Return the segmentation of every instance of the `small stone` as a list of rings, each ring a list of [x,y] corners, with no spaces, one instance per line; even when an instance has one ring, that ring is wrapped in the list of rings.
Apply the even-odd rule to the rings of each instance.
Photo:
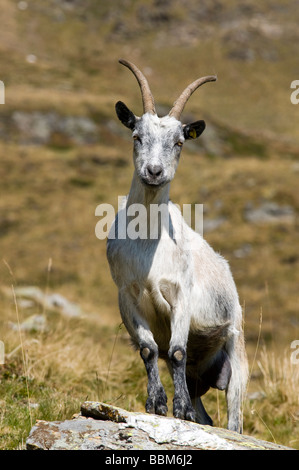
[[[204,232],[210,232],[215,230],[221,226],[226,220],[226,218],[222,216],[220,216],[213,219],[208,219],[204,217],[203,222],[203,228]]]
[[[250,254],[252,250],[252,246],[249,244],[245,244],[240,247],[241,248],[236,249],[233,253],[236,258],[246,258]]]
[[[26,10],[28,7],[28,3],[25,1],[19,1],[18,4],[18,9],[22,11]]]
[[[249,222],[257,224],[264,223],[293,223],[295,219],[295,212],[292,207],[287,205],[281,206],[274,202],[263,202],[259,207],[255,208],[249,203],[245,209],[244,214],[245,219]]]
[[[36,55],[32,54],[28,54],[26,57],[26,61],[31,64],[35,64],[37,60],[37,59]]]
[[[15,331],[19,331],[19,328],[21,331],[34,332],[43,332],[47,331],[48,327],[47,326],[47,321],[45,315],[36,314],[29,317],[20,324],[16,323],[10,322],[10,327]]]

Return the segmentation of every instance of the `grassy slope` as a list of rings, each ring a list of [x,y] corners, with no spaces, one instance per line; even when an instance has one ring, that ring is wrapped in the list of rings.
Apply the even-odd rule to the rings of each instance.
[[[298,166],[288,147],[297,148],[299,136],[296,121],[297,107],[290,104],[290,82],[298,77],[292,28],[281,38],[258,35],[254,20],[264,14],[270,24],[292,25],[293,5],[267,10],[267,2],[246,2],[247,14],[237,8],[237,2],[220,2],[217,15],[203,2],[206,9],[196,18],[195,2],[173,2],[170,10],[164,10],[156,1],[154,16],[147,10],[152,2],[112,2],[77,2],[77,8],[60,7],[64,2],[30,2],[27,10],[21,12],[13,2],[3,1],[7,20],[0,33],[1,79],[6,83],[6,105],[0,110],[6,116],[14,110],[52,110],[69,115],[87,115],[97,120],[100,131],[100,143],[92,146],[43,147],[25,146],[10,142],[0,142],[0,167],[1,189],[0,207],[1,247],[0,284],[6,287],[12,285],[36,285],[45,291],[58,292],[79,303],[87,316],[86,320],[68,321],[49,313],[50,330],[46,335],[23,334],[26,368],[19,349],[0,371],[2,447],[22,447],[31,424],[25,375],[29,378],[28,386],[31,403],[39,403],[39,408],[30,408],[31,419],[60,419],[78,410],[79,404],[84,398],[107,400],[123,406],[142,410],[146,393],[145,373],[138,356],[129,349],[126,332],[119,325],[116,290],[111,281],[105,254],[105,243],[95,238],[95,207],[103,201],[116,205],[118,195],[126,194],[132,173],[131,144],[119,126],[114,133],[106,126],[107,120],[115,120],[113,106],[117,99],[124,99],[137,113],[141,113],[140,94],[132,76],[116,63],[119,56],[130,58],[147,71],[157,103],[170,105],[187,82],[202,74],[217,72],[219,81],[208,86],[189,102],[187,111],[199,117],[208,117],[224,126],[231,151],[230,159],[209,156],[187,144],[172,189],[172,198],[180,204],[192,202],[204,203],[209,217],[226,216],[227,220],[220,230],[205,235],[209,242],[229,260],[237,283],[241,302],[245,306],[247,346],[251,365],[257,341],[261,309],[263,314],[261,343],[267,348],[263,356],[259,351],[260,368],[255,365],[249,391],[264,390],[266,397],[260,401],[246,403],[244,432],[298,447],[298,384],[285,383],[298,375],[298,367],[293,370],[288,360],[290,342],[298,337],[298,224],[255,227],[244,220],[244,209],[249,201],[259,204],[263,199],[291,205],[299,213]],[[16,307],[11,296],[0,298],[0,335],[9,353],[20,344],[20,336],[11,330],[8,321],[16,322]],[[225,407],[222,395],[211,394],[204,401],[217,424],[225,425]],[[231,56],[234,43],[253,48],[254,61],[234,60]],[[267,149],[266,155],[236,136],[240,129],[252,142],[257,134]],[[247,257],[239,259],[232,253],[246,243],[253,247]],[[37,306],[30,310],[19,308],[20,320],[41,310]],[[249,42],[234,41],[236,31],[247,31]],[[171,399],[172,385],[161,363],[163,379]],[[262,50],[276,53],[276,60],[266,60],[261,54]],[[36,54],[36,63],[31,64],[26,61],[27,54]],[[241,22],[239,27],[227,26],[230,21]],[[50,257],[53,261],[50,274],[47,269]]]

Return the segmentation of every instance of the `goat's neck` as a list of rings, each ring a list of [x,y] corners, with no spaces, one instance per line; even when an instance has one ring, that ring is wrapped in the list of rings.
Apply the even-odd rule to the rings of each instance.
[[[142,204],[146,207],[147,211],[149,209],[151,204],[168,204],[169,200],[169,195],[170,183],[160,188],[154,188],[146,187],[140,180],[135,170],[131,186],[127,201],[127,206],[137,203]]]

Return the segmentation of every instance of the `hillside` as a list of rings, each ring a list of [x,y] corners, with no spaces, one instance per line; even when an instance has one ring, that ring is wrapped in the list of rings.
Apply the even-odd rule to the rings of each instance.
[[[122,1],[70,0],[20,1],[2,0],[2,13],[6,19],[0,30],[0,79],[5,83],[5,105],[0,105],[0,288],[0,339],[5,343],[6,363],[0,369],[2,448],[22,446],[30,428],[30,419],[65,419],[86,399],[106,401],[128,409],[143,411],[146,389],[145,373],[139,358],[130,349],[126,333],[120,325],[116,290],[111,280],[105,253],[105,242],[95,237],[95,209],[99,203],[110,203],[117,207],[117,197],[128,192],[132,171],[130,134],[118,122],[113,107],[117,100],[123,100],[137,114],[141,112],[140,92],[132,74],[117,63],[122,56],[136,63],[148,77],[160,113],[166,113],[183,88],[198,76],[214,73],[219,77],[216,83],[206,85],[191,98],[185,110],[184,119],[205,119],[208,127],[200,140],[186,145],[171,192],[172,199],[179,204],[204,203],[205,238],[229,260],[245,313],[245,328],[250,365],[253,369],[245,411],[245,433],[298,448],[298,366],[290,361],[292,340],[299,340],[298,290],[299,277],[298,234],[299,195],[298,191],[299,153],[298,105],[290,103],[291,81],[299,79],[298,50],[298,2],[260,1],[225,1],[167,0]],[[18,294],[18,305],[14,300],[11,284],[16,289],[33,285],[46,294],[59,294],[79,306],[83,318],[66,318],[56,308]],[[20,337],[10,325],[18,324],[17,313],[20,323],[38,313],[46,318],[47,327],[42,331],[23,331]],[[219,425],[225,425],[225,406],[223,396],[206,397],[207,406]],[[171,382],[161,364],[166,387],[171,397]]]

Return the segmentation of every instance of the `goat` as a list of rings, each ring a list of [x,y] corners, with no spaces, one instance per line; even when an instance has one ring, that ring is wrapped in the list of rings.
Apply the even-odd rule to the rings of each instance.
[[[154,100],[147,81],[142,72],[133,63],[120,59],[120,63],[128,68],[134,74],[141,89],[144,114],[139,118],[122,102],[116,102],[116,113],[121,122],[132,131],[134,146],[133,156],[135,168],[130,190],[123,207],[116,216],[112,232],[116,235],[107,239],[107,256],[113,280],[118,288],[120,314],[134,346],[139,351],[148,376],[146,412],[167,415],[167,397],[159,376],[158,357],[165,360],[173,379],[174,388],[173,409],[174,417],[211,425],[213,424],[203,405],[200,397],[211,387],[226,391],[228,419],[228,429],[242,433],[242,402],[247,381],[248,368],[244,342],[242,313],[235,284],[227,261],[213,250],[203,237],[191,229],[184,220],[179,209],[169,199],[170,183],[175,174],[184,140],[198,138],[205,128],[205,122],[201,120],[185,125],[180,122],[180,117],[186,103],[193,92],[204,83],[216,80],[214,76],[203,77],[190,84],[182,93],[167,116],[159,118],[156,112]],[[117,235],[126,229],[132,218],[122,218],[122,210],[132,215],[136,204],[142,204],[146,210],[146,222],[152,214],[151,204],[166,205],[168,210],[155,215],[159,233],[157,237],[139,237],[132,239]]]

